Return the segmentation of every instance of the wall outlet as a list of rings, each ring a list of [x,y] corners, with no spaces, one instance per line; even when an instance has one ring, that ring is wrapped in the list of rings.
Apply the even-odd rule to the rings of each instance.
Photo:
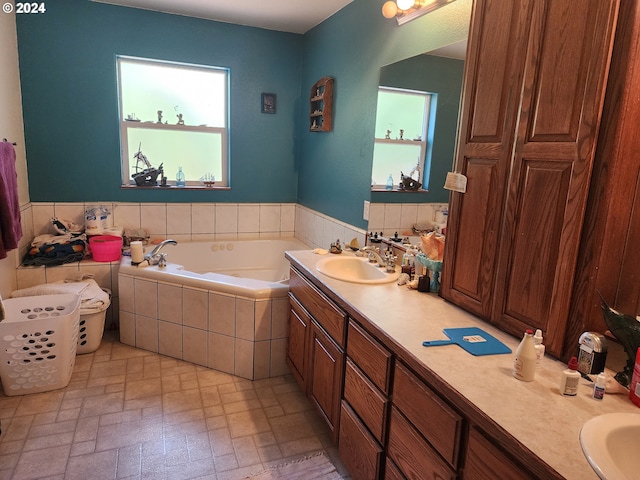
[[[369,220],[370,208],[370,202],[366,200],[364,202],[363,215],[363,219],[367,221]]]

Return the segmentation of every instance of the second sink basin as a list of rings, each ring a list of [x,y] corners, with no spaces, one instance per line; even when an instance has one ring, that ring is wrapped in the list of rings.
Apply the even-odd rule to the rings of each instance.
[[[376,264],[369,263],[367,258],[350,256],[342,254],[323,258],[316,265],[316,269],[321,273],[335,279],[353,283],[368,284],[376,284],[389,283],[397,280],[400,274],[400,268],[397,266],[394,273],[386,273],[384,268],[377,267]]]
[[[592,418],[583,425],[580,434],[580,440],[583,451],[592,467],[601,479],[617,480],[637,478],[640,471],[640,414],[632,413],[611,413]]]

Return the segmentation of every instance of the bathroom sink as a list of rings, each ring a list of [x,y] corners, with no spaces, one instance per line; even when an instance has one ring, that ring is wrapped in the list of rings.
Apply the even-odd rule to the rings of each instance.
[[[342,255],[332,256],[320,259],[316,265],[316,269],[321,273],[335,279],[353,283],[368,284],[378,284],[389,283],[397,280],[400,274],[400,268],[396,266],[396,271],[393,273],[386,273],[384,268],[379,267],[374,263],[369,263],[367,258]]]
[[[580,440],[583,452],[592,467],[601,479],[618,480],[637,478],[640,470],[640,414],[632,413],[611,413],[592,418],[583,425],[580,434]]]

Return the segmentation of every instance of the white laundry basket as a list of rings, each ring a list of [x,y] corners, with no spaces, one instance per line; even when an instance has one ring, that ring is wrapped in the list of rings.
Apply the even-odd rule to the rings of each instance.
[[[73,294],[54,294],[15,298],[4,300],[5,318],[0,324],[0,375],[5,395],[12,396],[49,391],[66,387],[71,379],[76,356],[80,310],[80,296]]]
[[[106,312],[110,304],[111,294],[110,290],[103,288],[102,290],[109,294],[109,301],[102,307],[98,310],[80,308],[80,314],[78,340],[78,344],[76,354],[83,354],[95,352],[99,348],[103,335],[105,322]]]

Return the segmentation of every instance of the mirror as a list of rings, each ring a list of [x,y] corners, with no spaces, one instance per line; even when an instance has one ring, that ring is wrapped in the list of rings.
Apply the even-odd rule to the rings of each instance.
[[[422,196],[420,200],[432,203],[448,203],[449,193],[443,187],[446,175],[451,169],[454,159],[466,44],[466,40],[455,44],[399,61],[381,68],[380,73],[378,105],[372,174],[372,199],[380,192],[385,192],[384,198],[378,197],[379,201],[389,201],[388,191],[403,191],[429,192],[428,199]],[[419,114],[417,122],[408,118],[405,113],[410,110],[399,95],[398,112],[389,113],[389,100],[394,93],[406,93],[402,91],[410,91],[405,97],[417,93],[427,93],[427,98],[423,126]],[[400,188],[401,172],[406,176],[404,184],[415,186],[415,182],[408,182],[407,177],[422,183],[418,190]],[[389,172],[393,180],[393,188],[388,188]],[[413,109],[420,110],[419,105]]]

